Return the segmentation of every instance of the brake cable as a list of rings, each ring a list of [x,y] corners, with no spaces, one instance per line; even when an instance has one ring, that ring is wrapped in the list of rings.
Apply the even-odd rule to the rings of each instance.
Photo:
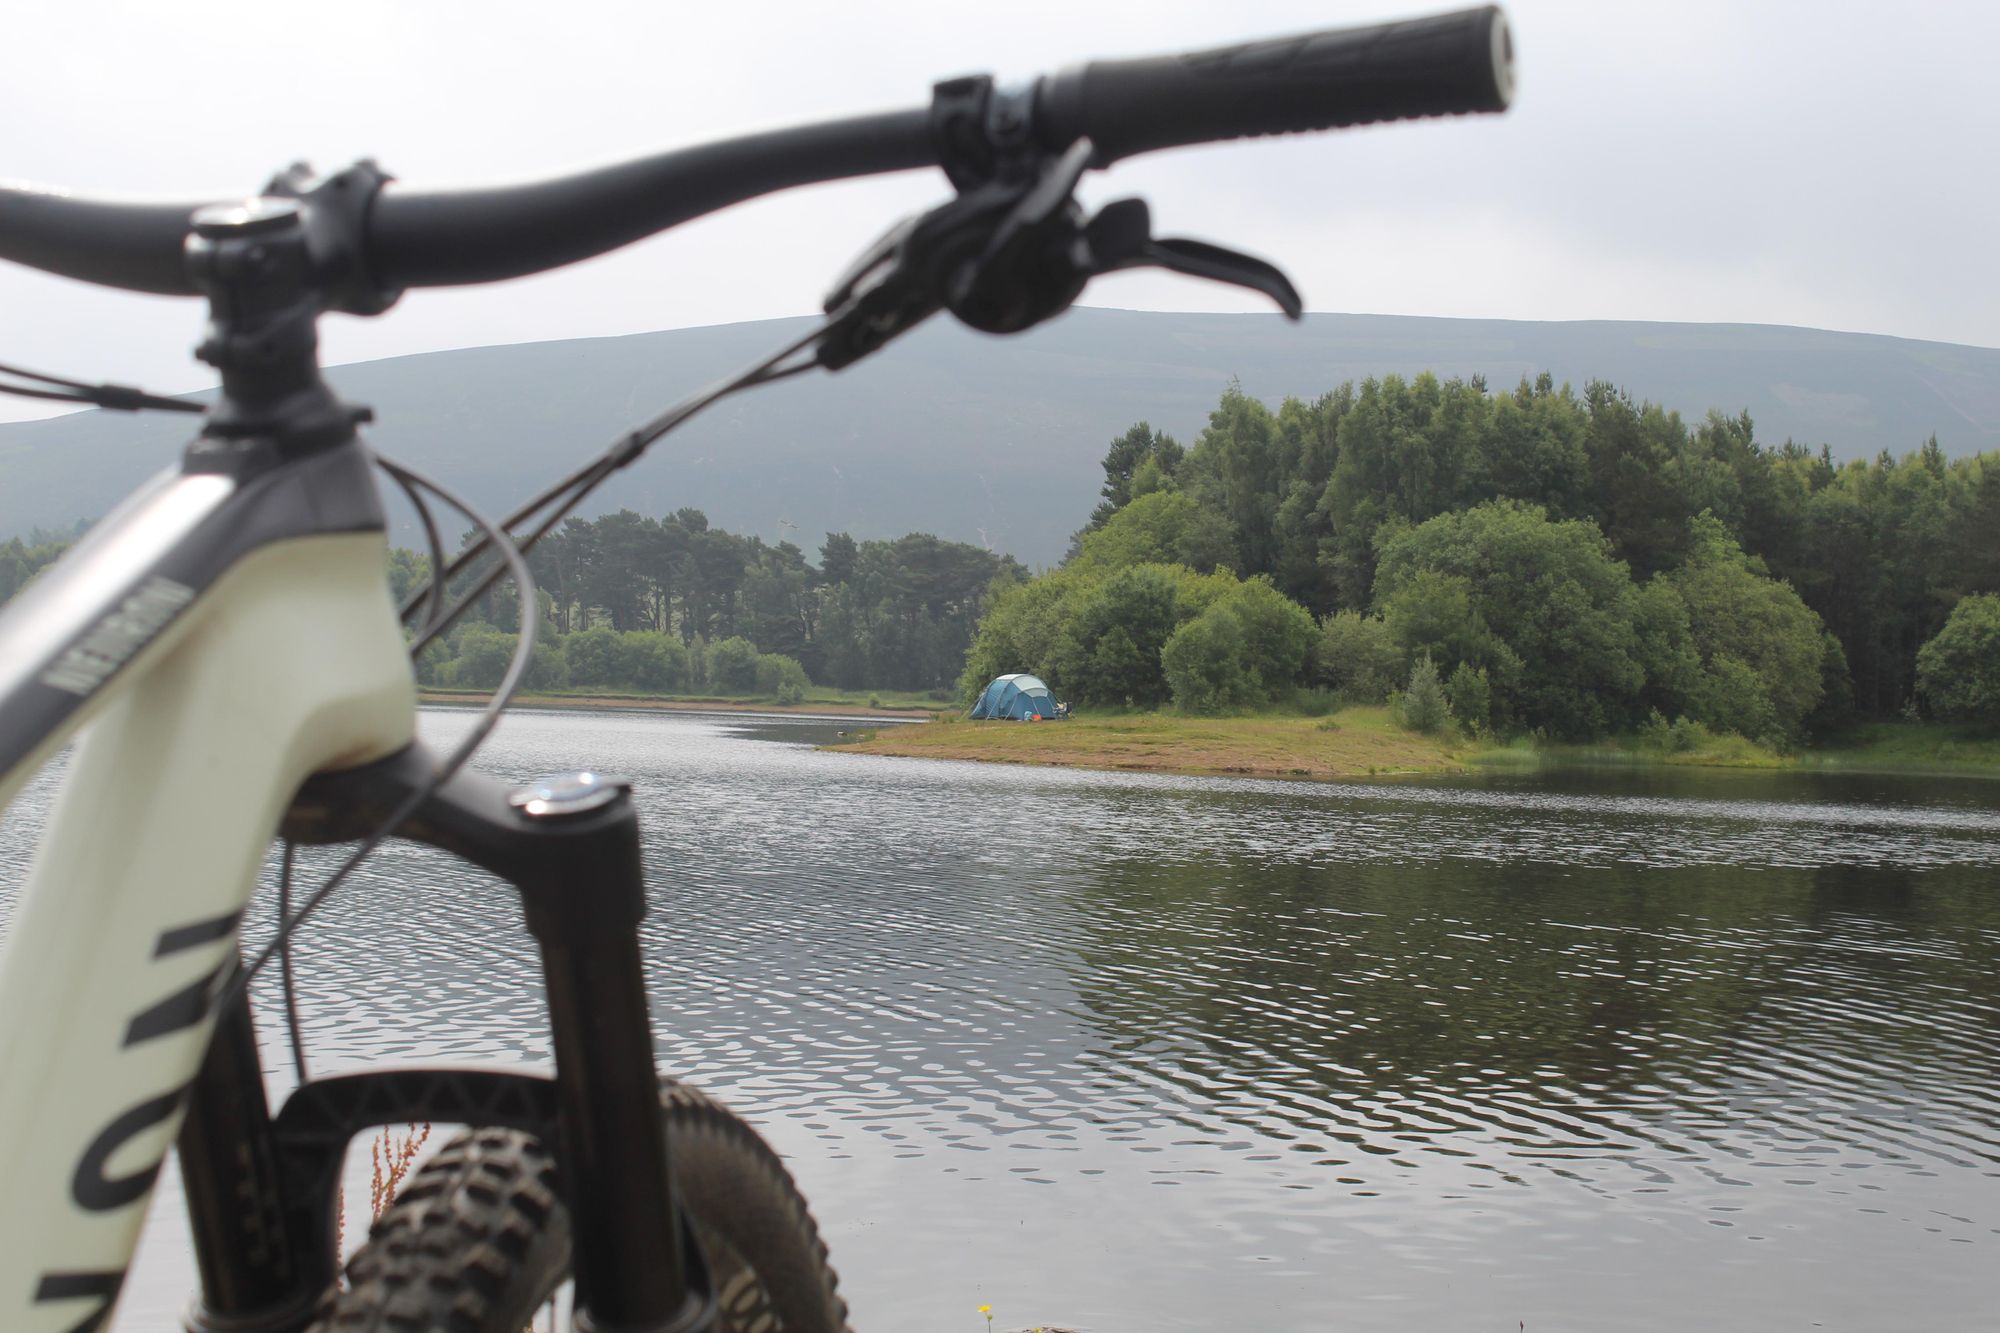
[[[155,410],[200,414],[208,411],[204,405],[190,400],[153,394],[135,387],[108,383],[92,384],[0,363],[0,375],[33,382],[25,384],[0,380],[0,392],[16,396],[91,405],[111,410],[132,412]]]
[[[824,337],[824,325],[793,341],[743,372],[698,391],[624,435],[598,457],[533,498],[500,523],[498,529],[509,534],[545,509],[550,511],[524,536],[511,539],[521,553],[531,549],[606,480],[642,456],[659,439],[723,397],[814,369],[817,361],[810,359],[784,364]],[[496,537],[490,529],[442,569],[434,562],[432,579],[412,590],[399,611],[405,623],[427,598],[435,604],[439,588],[484,554]],[[435,614],[415,639],[411,651],[418,651],[455,622],[501,575],[497,566],[440,614]]]

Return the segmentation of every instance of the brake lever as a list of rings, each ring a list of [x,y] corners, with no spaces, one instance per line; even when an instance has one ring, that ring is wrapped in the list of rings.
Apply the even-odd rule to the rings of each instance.
[[[1093,274],[1156,266],[1180,274],[1247,288],[1269,297],[1291,321],[1300,320],[1303,313],[1303,301],[1290,279],[1272,263],[1210,243],[1184,238],[1154,239],[1150,232],[1150,209],[1144,200],[1135,198],[1111,202],[1088,224],[1084,236],[1094,261]]]

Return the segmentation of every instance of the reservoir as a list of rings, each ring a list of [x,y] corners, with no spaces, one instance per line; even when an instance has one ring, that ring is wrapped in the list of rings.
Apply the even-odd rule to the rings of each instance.
[[[521,712],[509,716],[476,762],[505,778],[590,766],[633,779],[644,825],[652,911],[644,927],[660,1064],[747,1115],[786,1158],[819,1219],[861,1333],[972,1332],[1053,1324],[1091,1329],[1964,1329],[1991,1320],[2000,1247],[2000,781],[1659,769],[1519,773],[1340,786],[876,758],[814,749],[852,721],[733,715]],[[392,845],[376,855],[301,935],[297,955],[306,1036],[315,1074],[410,1060],[547,1065],[537,960],[506,889],[440,855]],[[170,1328],[192,1280],[169,1172],[117,1327]],[[0,923],[5,921],[50,784],[45,776],[0,826]],[[272,984],[258,985],[273,1095],[293,1080]],[[425,736],[446,744],[471,715],[427,710]],[[270,931],[269,885],[251,908],[253,943]],[[307,887],[332,857],[302,854]]]

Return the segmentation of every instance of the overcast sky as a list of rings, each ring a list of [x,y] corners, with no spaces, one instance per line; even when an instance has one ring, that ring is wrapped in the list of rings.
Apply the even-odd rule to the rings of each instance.
[[[1158,231],[1226,242],[1280,262],[1316,310],[1531,319],[1616,318],[1797,324],[2000,347],[2000,194],[1990,65],[2000,53],[2000,8],[1969,3],[1521,0],[1512,5],[1520,88],[1512,114],[1158,153],[1091,178],[1085,198],[1149,197]],[[414,187],[532,178],[755,129],[924,102],[934,78],[981,69],[1016,78],[1093,56],[1157,53],[1448,8],[1370,0],[1232,0],[1228,3],[776,4],[342,0],[342,4],[81,1],[12,6],[0,52],[0,176],[125,197],[239,196],[299,157],[326,171],[368,155]],[[942,176],[926,172],[800,191],[736,209],[584,265],[499,287],[413,294],[385,318],[326,322],[329,363],[488,343],[605,335],[807,313],[849,259],[891,221],[943,197]],[[195,302],[97,291],[0,264],[0,361],[177,392],[208,382],[189,355],[201,318]],[[1259,309],[1228,290],[1162,277],[1123,275],[1093,285],[1088,304],[1179,310]],[[0,417],[39,414],[26,401],[0,398]]]

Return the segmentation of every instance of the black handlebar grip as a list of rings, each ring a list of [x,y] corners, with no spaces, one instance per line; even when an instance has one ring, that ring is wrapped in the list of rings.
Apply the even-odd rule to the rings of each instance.
[[[1319,32],[1182,55],[1092,63],[1043,79],[1036,96],[1035,133],[1052,150],[1088,135],[1097,149],[1093,165],[1101,166],[1140,152],[1238,137],[1317,130],[1388,120],[1505,110],[1513,93],[1513,47],[1505,16],[1496,5],[1376,26]]]

